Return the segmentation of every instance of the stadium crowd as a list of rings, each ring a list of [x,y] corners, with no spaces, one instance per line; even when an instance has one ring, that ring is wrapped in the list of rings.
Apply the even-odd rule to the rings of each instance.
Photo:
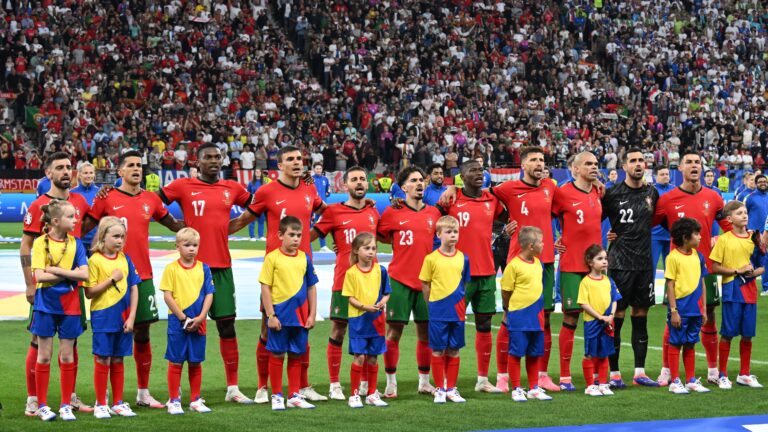
[[[5,105],[0,152],[0,169],[39,169],[47,154],[59,149],[70,153],[75,164],[91,160],[100,179],[116,166],[117,156],[128,147],[142,151],[145,169],[187,169],[196,165],[195,147],[214,141],[226,154],[225,169],[276,169],[278,149],[289,142],[303,149],[307,163],[322,162],[326,172],[353,166],[394,171],[410,163],[424,167],[438,162],[453,174],[464,159],[482,157],[490,167],[519,166],[519,148],[531,144],[543,147],[549,165],[562,167],[569,156],[584,150],[594,152],[603,168],[615,168],[627,147],[643,147],[649,166],[676,166],[686,147],[700,150],[708,168],[721,162],[733,169],[761,168],[766,157],[766,29],[768,10],[762,2],[701,0],[609,2],[595,1],[468,1],[432,2],[421,0],[300,2],[255,0],[92,2],[86,1],[4,2],[0,30],[5,41],[0,53],[5,69],[0,79]]]

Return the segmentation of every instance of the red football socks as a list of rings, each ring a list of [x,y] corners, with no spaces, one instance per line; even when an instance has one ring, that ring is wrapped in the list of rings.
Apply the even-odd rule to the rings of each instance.
[[[49,385],[50,371],[50,364],[44,364],[37,362],[35,366],[36,390],[39,406],[43,406],[47,405],[47,393]]]
[[[742,339],[740,342],[740,363],[741,361],[740,370],[740,375],[750,375],[750,367],[752,347],[752,340],[746,341]]]
[[[543,357],[539,359],[539,368],[540,372],[547,372],[551,353],[552,343],[552,339],[551,328],[549,325],[545,325],[544,330],[544,353]]]
[[[283,367],[284,361],[282,357],[277,357],[270,354],[268,363],[269,371],[269,379],[273,394],[282,394],[283,390]]]
[[[342,359],[342,345],[336,341],[329,339],[327,347],[327,360],[329,375],[329,379],[331,383],[338,383],[341,363]]]
[[[667,363],[670,370],[671,382],[678,378],[679,378],[679,373],[680,355],[681,347],[668,344],[667,353]]]
[[[385,372],[391,374],[395,373],[397,369],[397,365],[399,360],[399,341],[389,340],[389,338],[386,342],[387,350],[384,354],[384,360]]]
[[[266,342],[264,339],[260,338],[257,344],[256,355],[257,361],[258,383],[258,389],[266,387],[270,376],[270,370],[271,354],[266,348]]]
[[[361,379],[363,365],[359,365],[353,362],[351,365],[350,374],[350,394],[355,395],[359,391],[359,387]]]
[[[432,361],[432,372],[436,388],[443,388],[445,383],[445,361],[444,356],[438,356],[434,355],[431,357]]]
[[[497,368],[497,373],[499,374],[508,373],[509,341],[509,334],[505,325],[501,325],[497,334],[496,348]]]
[[[179,386],[180,388],[182,370],[183,366],[180,364],[170,363],[169,361],[167,376],[169,397],[171,401],[179,399]]]
[[[222,359],[224,364],[227,386],[234,386],[238,385],[239,352],[238,347],[238,341],[236,337],[234,338],[220,338],[220,350]]]
[[[432,361],[432,351],[427,341],[417,341],[416,352],[417,365],[419,373],[428,374],[430,369],[430,365]]]
[[[713,315],[713,319],[702,326],[701,331],[701,340],[705,350],[708,368],[715,368],[719,365],[717,364],[718,348],[718,339],[716,322]]]
[[[586,386],[589,386],[595,384],[594,373],[594,362],[592,358],[583,358],[582,363],[582,367]]]
[[[593,374],[596,373],[598,374],[597,383],[600,384],[608,384],[608,358],[606,357],[601,358],[593,357],[593,367],[594,369]]]
[[[476,332],[475,348],[477,357],[477,375],[483,377],[487,377],[493,345],[493,338],[491,332]]]
[[[367,376],[368,388],[368,395],[372,395],[376,393],[377,389],[377,385],[378,373],[379,368],[378,364],[367,364],[367,363],[363,365],[366,372],[364,376]]]
[[[61,405],[69,405],[71,402],[71,395],[74,388],[76,365],[73,361],[72,363],[61,363],[60,368],[60,378],[61,400]]]
[[[571,360],[573,349],[575,333],[575,328],[568,327],[564,324],[559,335],[560,363],[560,377],[571,377]]]
[[[683,347],[683,360],[686,377],[686,382],[690,382],[691,380],[695,378],[695,348],[687,348]]]
[[[106,405],[107,401],[106,397],[107,393],[110,366],[99,363],[94,356],[94,386],[96,397],[96,401],[97,405]]]
[[[289,398],[293,396],[294,394],[298,394],[301,388],[302,362],[303,361],[302,356],[296,357],[290,357],[289,355],[287,362],[288,390]]]
[[[730,353],[731,345],[731,341],[721,337],[719,344],[719,372],[722,374],[727,376],[727,367]]]
[[[445,356],[446,361],[445,365],[446,369],[447,388],[450,389],[455,388],[456,386],[458,376],[460,367],[460,357],[455,357]]]
[[[123,402],[124,390],[124,363],[121,362],[117,363],[111,363],[110,368],[110,381],[112,389],[113,401],[113,405]]]
[[[539,376],[541,357],[535,357],[528,355],[526,357],[526,368],[530,390],[534,388],[538,385]]]
[[[516,356],[508,355],[507,363],[508,367],[506,373],[508,373],[510,386],[510,389],[513,390],[521,386],[521,358]]]
[[[137,383],[138,389],[148,389],[152,362],[152,352],[150,342],[134,342],[134,358],[136,367]]]
[[[196,401],[200,398],[202,377],[202,368],[200,363],[194,364],[190,363],[188,366],[188,375],[190,386],[190,401]]]
[[[37,393],[35,377],[35,372],[38,352],[38,348],[36,344],[31,343],[28,349],[25,361],[25,372],[27,392],[28,396],[36,396]]]

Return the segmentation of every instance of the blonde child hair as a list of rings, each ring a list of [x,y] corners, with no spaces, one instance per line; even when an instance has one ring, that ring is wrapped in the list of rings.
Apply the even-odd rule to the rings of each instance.
[[[523,249],[530,245],[534,244],[539,236],[543,236],[543,232],[540,228],[532,226],[524,226],[520,231],[518,235],[518,241],[521,249]]]
[[[105,244],[105,238],[109,229],[115,226],[121,226],[125,232],[126,228],[124,222],[120,219],[116,217],[112,216],[106,216],[101,219],[99,223],[97,233],[94,239],[94,242],[91,248],[91,252],[102,252]]]
[[[351,267],[358,263],[359,259],[358,256],[358,252],[361,247],[367,244],[372,240],[376,240],[373,234],[366,232],[364,232],[357,235],[353,241],[351,247],[350,261]]]
[[[191,240],[199,242],[200,238],[199,232],[193,228],[185,227],[178,231],[176,235],[176,244],[179,244]]]
[[[439,218],[436,224],[436,233],[440,233],[443,229],[450,228],[458,228],[459,226],[458,220],[452,216],[446,215]]]

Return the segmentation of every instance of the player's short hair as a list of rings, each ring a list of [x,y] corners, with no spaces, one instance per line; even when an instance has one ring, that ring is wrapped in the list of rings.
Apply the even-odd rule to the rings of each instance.
[[[358,252],[360,248],[368,244],[373,240],[375,244],[376,237],[371,233],[367,232],[364,232],[357,235],[353,241],[351,246],[350,263],[351,265],[355,265],[359,261]]]
[[[397,183],[402,187],[405,183],[410,175],[414,173],[418,173],[421,174],[423,178],[427,178],[425,173],[420,167],[413,165],[404,168],[398,173],[397,178]]]
[[[520,229],[518,236],[518,242],[521,249],[524,249],[531,245],[535,243],[540,236],[543,236],[543,232],[540,228],[533,226],[525,226]]]
[[[695,219],[684,217],[674,223],[671,228],[670,233],[673,243],[677,246],[683,246],[685,240],[691,237],[695,233],[701,233],[701,225]]]
[[[695,156],[701,160],[701,156],[699,152],[692,150],[687,150],[683,152],[680,157],[680,161],[682,161],[685,157],[686,156]]]
[[[219,147],[214,143],[210,142],[208,143],[202,144],[202,145],[198,147],[197,151],[197,155],[199,159],[202,152],[208,149],[215,149],[219,151],[220,151]]]
[[[301,151],[298,147],[290,145],[281,148],[280,149],[277,154],[277,159],[279,163],[283,163],[283,156],[288,153],[295,152],[299,152]]]
[[[60,152],[55,152],[50,155],[49,155],[44,164],[44,169],[45,169],[49,168],[52,163],[58,160],[67,159],[65,160],[70,160],[70,155],[64,152],[58,151]]]
[[[433,170],[437,168],[443,169],[443,165],[438,163],[433,163],[428,166],[427,171],[428,174],[431,175]]]
[[[436,230],[437,234],[441,233],[443,229],[451,228],[458,229],[459,225],[458,220],[452,216],[446,215],[439,218],[436,224]]]
[[[135,157],[142,158],[142,156],[138,151],[134,150],[130,150],[120,155],[118,161],[118,167],[121,168],[125,165],[127,159],[131,157]]]
[[[178,231],[176,235],[176,244],[178,244],[190,241],[196,241],[199,243],[200,239],[200,235],[198,231],[193,228],[189,227],[185,227]]]
[[[300,219],[294,216],[287,216],[280,220],[278,231],[281,233],[285,233],[289,229],[298,231],[302,231],[303,225]]]
[[[465,175],[473,166],[480,165],[480,161],[479,163],[476,159],[471,159],[462,163],[460,167],[460,171],[461,175]]]
[[[737,200],[732,200],[725,205],[723,209],[723,215],[727,217],[737,210],[745,206],[746,205],[742,202]]]
[[[597,244],[592,244],[586,249],[584,257],[585,262],[587,267],[591,268],[591,262],[601,253],[605,251],[605,250],[601,245]]]
[[[520,160],[521,162],[525,162],[530,155],[533,154],[539,154],[544,155],[544,151],[541,147],[533,146],[525,146],[527,147],[523,147],[520,151]]]
[[[640,153],[642,156],[644,151],[637,147],[632,147],[625,152],[622,158],[622,164],[626,164],[628,160],[628,155],[631,153]]]
[[[366,176],[366,178],[368,173],[366,169],[360,166],[356,165],[348,168],[344,171],[342,179],[345,184],[347,181],[351,172],[360,171],[364,172]]]
[[[101,219],[98,226],[97,232],[90,250],[93,252],[103,252],[106,235],[111,228],[115,226],[123,227],[124,233],[126,228],[124,222],[119,218],[112,216],[106,216]]]

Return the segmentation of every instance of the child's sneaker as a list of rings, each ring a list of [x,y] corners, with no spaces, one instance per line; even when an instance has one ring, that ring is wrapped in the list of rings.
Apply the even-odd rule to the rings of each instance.
[[[212,411],[212,410],[205,405],[203,400],[204,399],[200,398],[199,399],[190,403],[189,408],[193,411],[200,413],[208,413]]]
[[[127,403],[121,401],[110,408],[110,414],[119,416],[124,417],[132,417],[137,416],[131,409],[128,403]]]
[[[367,395],[368,393],[368,389],[369,389],[367,381],[361,381],[359,386],[358,393],[361,395]]]
[[[272,410],[274,411],[278,411],[285,410],[285,402],[283,397],[282,394],[274,394],[271,396],[271,400]]]
[[[64,421],[72,421],[76,420],[76,418],[73,413],[71,405],[62,405],[59,410],[59,414],[60,418]]]
[[[108,407],[105,405],[95,405],[93,413],[95,418],[100,419],[107,419],[111,418],[110,412]]]
[[[645,374],[641,374],[639,375],[635,375],[633,378],[633,384],[636,385],[650,387],[659,387],[660,385],[658,382],[654,381],[646,375]]]
[[[526,402],[527,400],[525,391],[522,388],[518,387],[511,392],[511,397],[514,402]]]
[[[253,400],[248,398],[241,392],[237,386],[227,386],[227,392],[225,398],[225,402],[233,402],[241,404],[254,404]]]
[[[560,381],[559,384],[561,390],[564,391],[576,391],[576,387],[572,384],[570,377],[565,378],[564,376]]]
[[[755,375],[738,375],[736,380],[737,384],[754,388],[762,388],[763,386],[758,381]]]
[[[724,375],[720,377],[718,381],[718,385],[719,389],[724,390],[731,390],[732,388],[732,383],[727,376]]]
[[[72,393],[70,402],[71,408],[75,411],[87,413],[93,412],[94,408],[86,404],[74,393]]]
[[[598,386],[593,384],[593,385],[588,386],[585,390],[585,394],[592,397],[603,396],[603,394],[600,390]]]
[[[434,403],[437,404],[442,404],[446,403],[446,391],[441,388],[439,388],[434,391]]]
[[[693,392],[702,393],[706,393],[711,391],[707,388],[703,386],[700,379],[692,379],[691,381],[686,384],[686,389]]]
[[[546,394],[545,390],[539,387],[534,387],[528,391],[526,395],[528,399],[533,399],[543,401],[548,401],[553,398]]]
[[[363,408],[363,405],[364,406],[360,397],[357,393],[356,393],[349,397],[348,406],[351,408]]]
[[[256,393],[254,399],[254,403],[257,404],[264,404],[269,402],[270,400],[268,391],[266,386],[259,388]]]
[[[311,409],[315,408],[315,406],[306,401],[304,397],[298,393],[294,393],[287,401],[287,407],[290,408]]]
[[[623,381],[621,374],[617,374],[612,374],[610,377],[608,384],[611,387],[617,389],[625,389],[626,385]]]
[[[32,397],[28,397],[27,400],[25,407],[25,415],[31,417],[37,416],[37,412],[39,408],[37,397],[33,396]]]
[[[387,383],[385,390],[384,397],[387,398],[396,398],[397,396],[397,383]]]
[[[174,399],[170,401],[169,401],[167,405],[167,409],[169,414],[174,415],[179,415],[184,414],[184,412],[181,403],[179,399]]]
[[[368,396],[367,396],[365,401],[366,405],[371,405],[377,407],[384,407],[388,406],[388,404],[382,400],[378,391]]]
[[[505,393],[510,391],[509,386],[509,379],[508,374],[497,374],[497,381],[495,387],[499,389],[500,391]]]
[[[300,389],[299,394],[301,396],[305,399],[313,402],[322,401],[327,401],[328,397],[322,395],[316,392],[312,386],[310,386]]]
[[[669,369],[670,368],[662,368],[659,377],[657,378],[657,382],[660,386],[664,387],[670,385],[671,377],[671,373]]]
[[[343,389],[339,383],[332,383],[330,384],[329,393],[329,398],[332,400],[344,400],[346,399],[343,393]]]
[[[140,390],[137,392],[136,405],[140,407],[147,407],[155,409],[160,409],[165,408],[165,405],[156,400],[154,397],[152,397],[148,390]]]
[[[614,392],[611,390],[609,385],[607,384],[599,384],[598,388],[600,392],[603,396],[613,396]]]
[[[479,378],[475,386],[475,392],[494,393],[501,393],[502,391],[488,381],[487,377]]]
[[[456,387],[449,389],[448,389],[446,393],[446,399],[452,402],[457,403],[462,403],[466,402],[466,398],[465,400],[459,393]]]
[[[689,392],[683,384],[679,378],[677,378],[669,384],[668,389],[670,393],[677,394],[689,394]]]
[[[547,375],[540,375],[539,378],[539,387],[546,391],[551,392],[560,392],[560,387],[553,382],[551,378]]]
[[[36,413],[36,414],[41,420],[46,421],[50,421],[55,420],[57,416],[56,415],[50,408],[50,407],[44,405],[44,406],[39,407],[39,408]]]

